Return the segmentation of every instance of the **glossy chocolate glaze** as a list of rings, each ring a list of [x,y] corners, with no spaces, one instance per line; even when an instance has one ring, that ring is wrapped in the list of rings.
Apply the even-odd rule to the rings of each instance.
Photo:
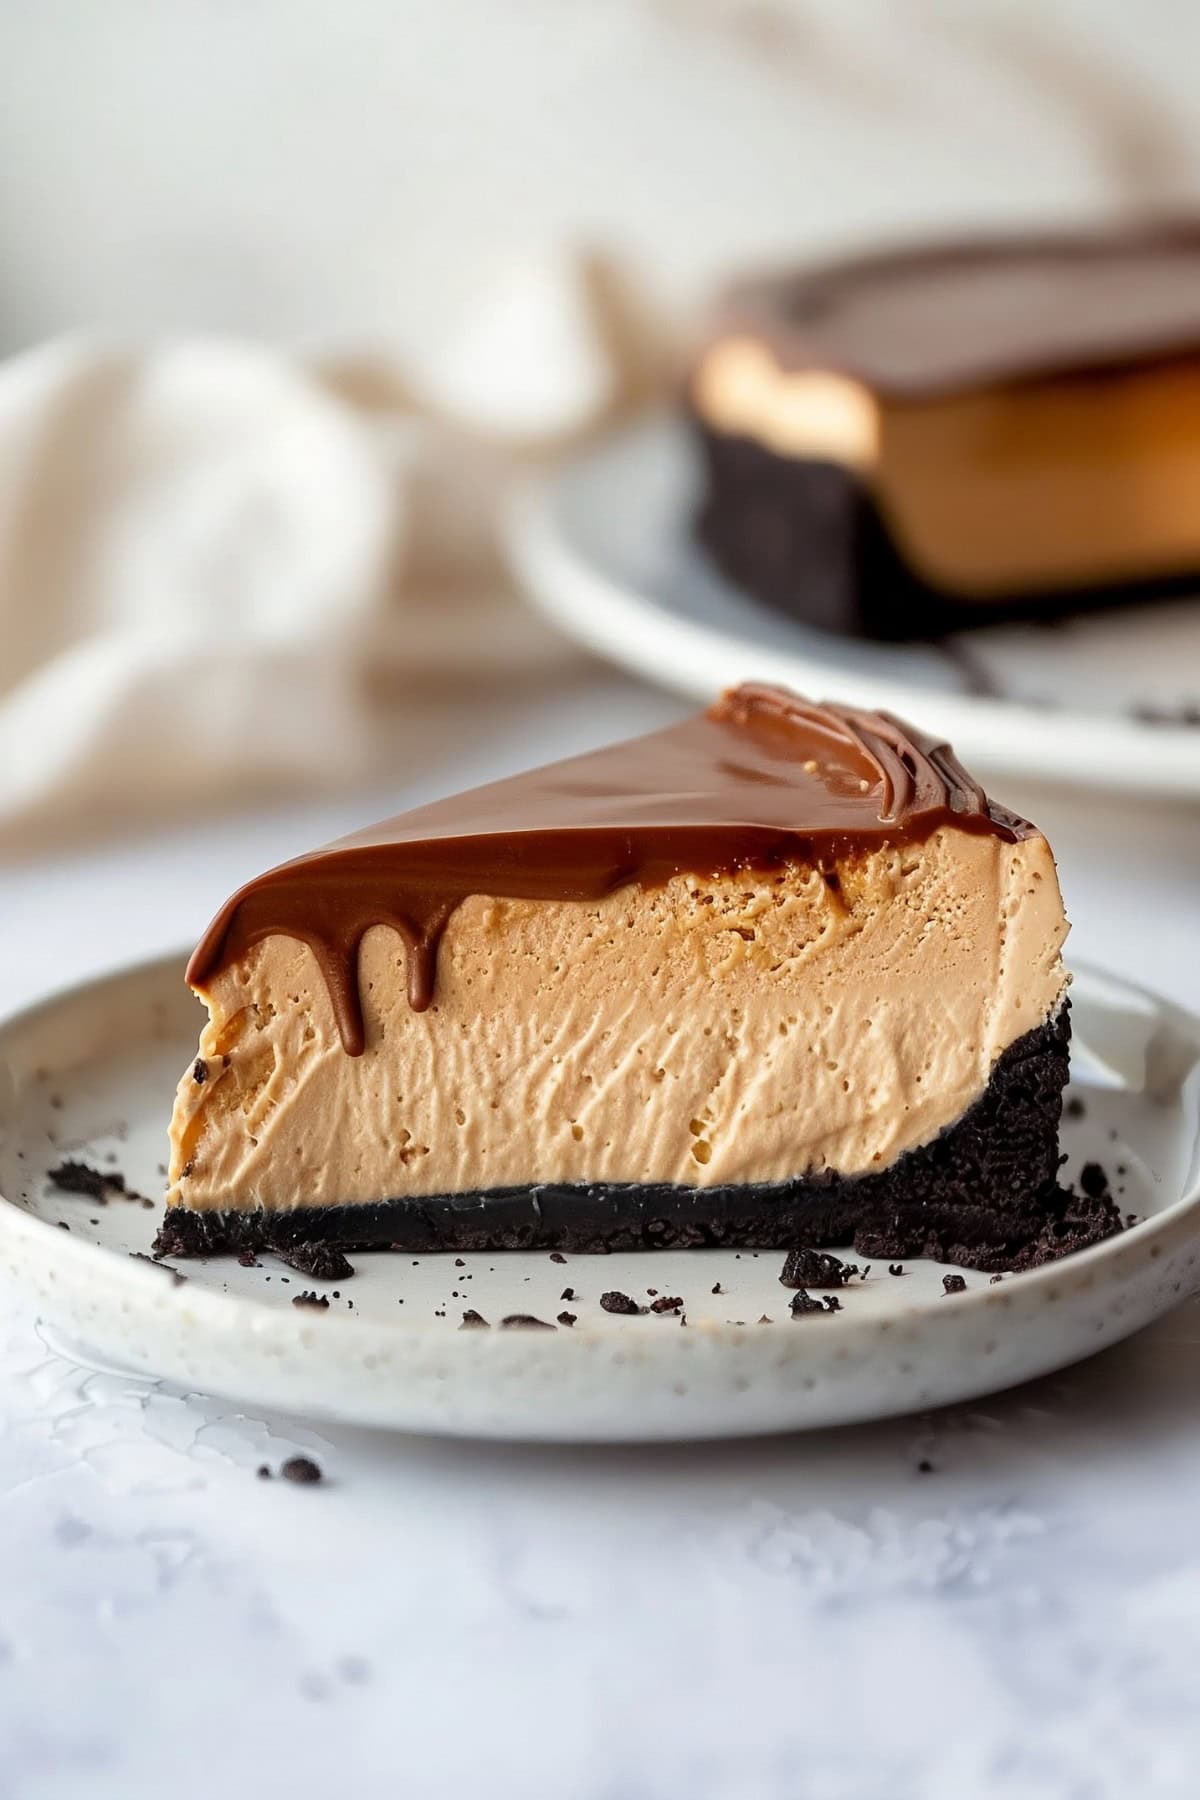
[[[472,893],[560,902],[595,900],[630,882],[657,887],[684,871],[706,876],[734,870],[831,863],[841,856],[927,836],[944,824],[1015,840],[1033,828],[990,802],[945,746],[884,714],[809,703],[782,689],[749,684],[729,692],[708,711],[658,732],[534,770],[419,808],[267,872],[239,890],[216,917],[190,961],[187,980],[199,990],[266,936],[281,934],[307,942],[320,962],[346,1051],[361,1053],[365,1033],[357,980],[358,949],[365,931],[380,923],[396,929],[407,943],[409,1003],[422,1011],[433,998],[438,944],[455,906]]]
[[[836,260],[750,279],[733,287],[719,306],[710,339],[745,334],[766,341],[782,367],[827,369],[853,376],[888,397],[918,399],[980,386],[1178,358],[1200,354],[1200,218],[1092,230],[952,241]]]

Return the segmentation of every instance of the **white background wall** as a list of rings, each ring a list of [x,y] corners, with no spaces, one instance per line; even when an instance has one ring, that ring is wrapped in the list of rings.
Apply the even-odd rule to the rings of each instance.
[[[1131,6],[1122,0],[821,0],[84,0],[0,0],[0,352],[69,326],[97,320],[136,329],[197,324],[296,339],[360,340],[417,354],[503,261],[560,239],[600,244],[624,254],[662,297],[687,300],[730,261],[879,229],[1087,210],[1200,195],[1200,8],[1188,0]]]

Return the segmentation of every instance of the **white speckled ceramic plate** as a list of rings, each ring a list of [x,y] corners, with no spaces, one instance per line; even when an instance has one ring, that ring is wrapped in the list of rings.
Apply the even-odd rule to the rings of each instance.
[[[540,608],[578,641],[644,676],[707,703],[716,685],[757,678],[778,680],[819,698],[892,709],[947,737],[972,770],[1007,772],[1128,792],[1200,795],[1200,604],[1191,599],[1083,615],[1057,624],[992,626],[934,644],[891,645],[840,638],[787,619],[727,583],[692,542],[689,528],[699,488],[698,461],[680,420],[657,415],[580,452],[518,495],[509,514],[506,542],[515,574]]]
[[[1097,973],[1080,973],[1074,986],[1075,1092],[1085,1113],[1064,1126],[1070,1174],[1087,1158],[1102,1162],[1138,1224],[1118,1238],[1056,1265],[993,1284],[968,1271],[966,1293],[944,1296],[939,1266],[911,1261],[897,1278],[879,1264],[843,1292],[841,1313],[791,1319],[777,1253],[689,1251],[552,1259],[543,1252],[469,1257],[359,1254],[351,1281],[315,1284],[268,1256],[254,1269],[227,1258],[186,1265],[185,1283],[130,1253],[147,1252],[157,1224],[166,1128],[176,1076],[192,1054],[202,1012],[181,984],[182,959],[167,959],[64,992],[0,1026],[0,1274],[36,1296],[46,1322],[83,1359],[149,1372],[194,1389],[310,1415],[410,1430],[562,1441],[668,1440],[807,1428],[879,1417],[980,1395],[1055,1369],[1128,1335],[1200,1286],[1200,1020]],[[155,1205],[115,1197],[105,1205],[54,1190],[46,1171],[66,1155],[116,1170]],[[646,1301],[650,1293],[683,1296],[687,1316],[611,1316],[598,1306],[601,1291],[616,1288]],[[566,1309],[578,1316],[573,1329],[498,1329],[500,1318],[518,1312],[550,1321]],[[294,1295],[317,1285],[331,1292],[328,1312],[294,1307]],[[493,1329],[459,1329],[464,1308],[483,1313]]]

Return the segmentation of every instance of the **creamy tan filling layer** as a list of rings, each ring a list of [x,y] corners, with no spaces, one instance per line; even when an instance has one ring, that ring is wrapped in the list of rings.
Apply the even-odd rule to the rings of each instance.
[[[199,1050],[208,1079],[181,1078],[172,1125],[171,1202],[198,1208],[287,1208],[550,1181],[766,1183],[821,1169],[869,1173],[936,1135],[979,1097],[1002,1050],[1053,1012],[1066,984],[1059,951],[1066,931],[1053,858],[1040,836],[1014,844],[944,829],[924,845],[890,849],[842,863],[833,882],[808,869],[703,880],[681,876],[659,891],[627,887],[600,902],[543,904],[475,896],[454,913],[441,948],[435,1003],[415,1014],[405,999],[405,946],[390,929],[375,928],[364,941],[361,969],[368,1049],[356,1059],[342,1051],[323,981],[307,947],[276,936],[214,982]]]
[[[1200,569],[1200,356],[1115,373],[1062,376],[921,401],[884,399],[848,377],[825,371],[787,370],[754,338],[731,338],[714,343],[699,362],[692,389],[700,415],[716,430],[748,437],[783,455],[834,460],[854,469],[869,483],[909,565],[930,582],[979,599],[1024,589],[1099,584]]]

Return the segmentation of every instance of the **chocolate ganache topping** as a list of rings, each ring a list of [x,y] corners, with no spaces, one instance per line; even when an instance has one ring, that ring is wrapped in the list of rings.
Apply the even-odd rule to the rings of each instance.
[[[685,872],[709,876],[744,868],[771,869],[792,862],[826,865],[847,854],[926,837],[944,824],[1014,840],[1031,834],[1033,827],[990,802],[948,748],[887,715],[809,703],[778,687],[748,685],[729,691],[708,711],[666,729],[434,802],[270,870],[242,887],[218,914],[191,959],[186,978],[198,990],[268,936],[282,934],[309,944],[323,972],[346,1051],[359,1055],[365,1043],[357,976],[358,947],[369,928],[385,924],[401,934],[407,946],[409,1004],[422,1011],[433,999],[439,939],[456,906],[472,893],[552,901],[595,900],[630,882],[656,887]]]
[[[732,286],[718,309],[714,338],[748,334],[766,342],[783,369],[818,368],[845,373],[896,400],[929,398],[971,387],[1158,361],[1200,353],[1200,217],[1095,230],[960,240],[853,256],[753,278]]]

